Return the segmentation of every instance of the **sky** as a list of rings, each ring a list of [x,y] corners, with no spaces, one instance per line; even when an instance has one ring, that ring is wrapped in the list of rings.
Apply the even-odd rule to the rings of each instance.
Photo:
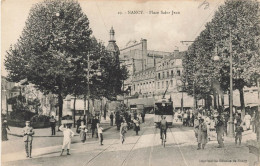
[[[124,48],[129,41],[139,41],[142,39],[147,39],[148,47],[149,50],[173,52],[172,51],[178,47],[181,52],[187,49],[189,44],[182,44],[181,41],[193,41],[205,27],[205,24],[211,20],[219,6],[224,3],[223,0],[181,0],[141,1],[127,0],[121,1],[95,0],[78,0],[81,6],[83,11],[87,16],[90,22],[90,26],[93,31],[93,35],[98,39],[102,41],[107,45],[109,38],[109,31],[113,25],[115,32],[115,39],[120,49]],[[3,0],[1,4],[1,75],[7,75],[3,65],[6,53],[10,46],[16,43],[23,29],[31,7],[42,0]],[[128,14],[129,11],[142,11],[144,14]],[[167,11],[171,14],[162,14],[161,11]],[[159,12],[159,14],[148,14],[152,11],[155,12]],[[172,15],[172,11],[179,13]]]

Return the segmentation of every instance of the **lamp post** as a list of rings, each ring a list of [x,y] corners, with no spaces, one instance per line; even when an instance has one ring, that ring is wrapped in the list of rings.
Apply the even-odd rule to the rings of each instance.
[[[234,135],[234,127],[233,110],[233,73],[232,69],[233,71],[233,67],[232,64],[233,66],[232,53],[232,44],[231,31],[231,27],[229,27],[229,34],[230,32],[229,41],[229,49],[230,57],[229,55],[230,67],[230,118],[228,123],[229,125],[229,130],[227,136],[230,137],[234,137],[235,133]],[[214,61],[218,61],[219,59],[220,58],[216,55],[214,58]]]

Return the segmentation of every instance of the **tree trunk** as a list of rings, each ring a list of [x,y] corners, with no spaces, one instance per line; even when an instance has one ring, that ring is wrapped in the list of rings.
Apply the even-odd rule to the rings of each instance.
[[[214,105],[213,104],[215,110],[216,108],[217,110],[217,101],[216,90],[214,88],[213,91]]]
[[[96,116],[95,113],[95,106],[94,108],[95,103],[95,99],[92,99],[92,116],[94,113],[94,116]]]
[[[73,106],[73,113],[74,125],[74,129],[76,125],[75,113],[76,114],[75,106],[76,102],[76,94],[75,96]]]
[[[221,93],[221,105],[223,109],[224,107],[224,93]]]
[[[84,115],[86,115],[86,95],[84,95]],[[89,103],[87,104],[89,105]],[[87,107],[89,108],[89,106]],[[89,110],[88,111],[89,113]]]
[[[217,94],[217,109],[219,110],[220,103],[219,100],[219,94]]]
[[[104,118],[106,121],[106,111],[107,107],[106,109],[107,105],[105,102],[104,109]]]
[[[59,110],[59,127],[61,124],[62,117],[63,105],[63,98],[61,94],[58,94],[58,98]],[[59,129],[58,130],[59,132]]]
[[[239,88],[240,97],[241,111],[241,118],[243,121],[245,114],[245,108],[244,95],[243,88]]]

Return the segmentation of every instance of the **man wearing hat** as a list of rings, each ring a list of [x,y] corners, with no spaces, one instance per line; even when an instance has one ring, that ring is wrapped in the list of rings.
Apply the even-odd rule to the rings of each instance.
[[[219,145],[218,148],[223,148],[224,147],[223,138],[222,137],[224,133],[224,125],[223,121],[222,121],[220,116],[217,116],[216,130],[217,134],[217,140]]]
[[[30,158],[31,158],[32,148],[32,144],[34,132],[32,127],[30,125],[30,121],[26,121],[25,124],[26,125],[23,129],[22,131],[23,135],[23,139],[25,143],[25,149],[27,156],[25,157]]]
[[[198,146],[197,150],[202,149],[200,148],[204,149],[207,142],[207,127],[206,123],[205,123],[203,118],[199,118],[198,133],[198,137],[197,142],[198,140]]]

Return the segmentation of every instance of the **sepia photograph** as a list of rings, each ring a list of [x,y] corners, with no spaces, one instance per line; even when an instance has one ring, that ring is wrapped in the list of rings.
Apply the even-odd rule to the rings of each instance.
[[[260,0],[112,0],[1,0],[1,7],[1,162],[1,166],[178,166],[260,166]]]

